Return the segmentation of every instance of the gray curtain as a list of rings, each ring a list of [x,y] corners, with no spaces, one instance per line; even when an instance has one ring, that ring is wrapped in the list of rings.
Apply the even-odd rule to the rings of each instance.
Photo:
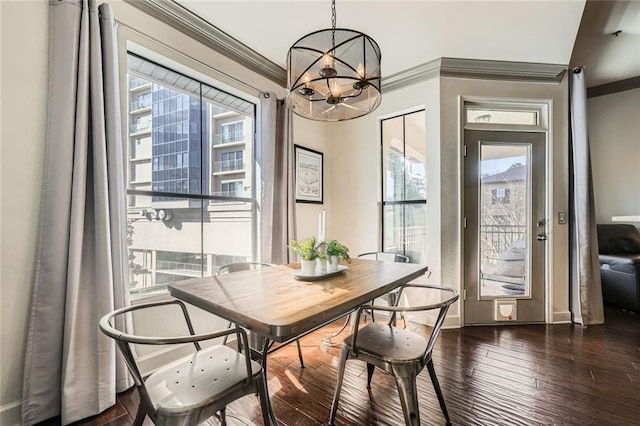
[[[591,166],[587,128],[586,86],[585,81],[584,69],[580,67],[573,70],[570,74],[570,133],[571,205],[572,217],[570,233],[571,239],[570,273],[571,277],[571,308],[573,321],[585,325],[604,324],[604,315],[598,255],[598,247]]]
[[[274,93],[261,93],[260,98],[260,110],[258,162],[260,170],[262,192],[261,205],[261,261],[271,263],[280,264],[289,262],[289,251],[287,247],[290,241],[295,238],[295,201],[294,197],[292,115],[282,100],[277,100]]]
[[[131,386],[125,366],[117,355],[114,342],[99,332],[98,321],[103,314],[128,303],[125,269],[127,264],[126,250],[124,182],[115,22],[109,6],[86,0],[50,0],[50,28],[47,148],[36,257],[24,368],[22,422],[29,425],[59,415],[63,425],[99,413],[115,403],[115,393]]]

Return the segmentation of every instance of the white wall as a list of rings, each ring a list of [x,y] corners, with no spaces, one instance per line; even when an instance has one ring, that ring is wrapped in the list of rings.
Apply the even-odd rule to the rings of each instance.
[[[427,174],[427,264],[432,274],[429,281],[439,282],[441,270],[440,266],[440,214],[439,205],[440,183],[440,147],[439,122],[440,116],[438,79],[432,79],[409,87],[385,93],[380,106],[373,113],[355,120],[328,124],[327,150],[330,161],[326,162],[326,187],[325,196],[328,200],[327,238],[337,238],[349,247],[351,255],[380,249],[381,224],[379,203],[381,198],[380,120],[391,115],[425,107]],[[450,312],[452,316],[457,315],[455,305]]]
[[[595,205],[597,223],[611,223],[612,216],[640,215],[640,87],[636,89],[588,99],[587,107],[589,140],[593,174]],[[634,225],[640,226],[639,222]]]

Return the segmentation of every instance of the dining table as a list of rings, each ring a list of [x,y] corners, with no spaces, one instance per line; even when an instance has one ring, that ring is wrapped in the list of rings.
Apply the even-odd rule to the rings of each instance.
[[[368,303],[394,289],[423,275],[428,270],[426,265],[359,259],[352,259],[351,263],[340,265],[339,271],[322,275],[300,276],[300,265],[296,263],[191,279],[169,284],[168,289],[172,296],[232,322],[248,331],[252,357],[261,363],[267,395],[267,359],[269,354],[286,344],[353,312],[362,305]],[[272,424],[278,424],[271,405],[269,411]]]

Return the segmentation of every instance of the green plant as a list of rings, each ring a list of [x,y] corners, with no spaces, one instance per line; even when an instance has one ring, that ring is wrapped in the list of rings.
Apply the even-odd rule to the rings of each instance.
[[[340,259],[342,259],[350,264],[351,260],[349,254],[349,248],[342,244],[336,240],[330,240],[326,245],[326,253],[327,257],[336,256]]]
[[[289,248],[295,252],[301,258],[305,260],[313,260],[317,258],[321,252],[320,247],[325,243],[316,243],[316,239],[314,235],[304,240],[300,241],[292,240],[289,246]]]

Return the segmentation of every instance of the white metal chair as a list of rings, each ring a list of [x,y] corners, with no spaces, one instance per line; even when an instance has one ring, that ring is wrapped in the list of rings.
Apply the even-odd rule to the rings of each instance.
[[[356,324],[358,324],[362,311],[370,309],[392,313],[396,313],[402,310],[409,312],[440,310],[428,340],[414,332],[393,326],[391,320],[388,324],[371,322],[358,331],[357,327],[342,343],[337,382],[328,425],[334,425],[347,360],[354,359],[367,362],[367,387],[370,388],[375,366],[395,377],[406,425],[420,425],[416,378],[426,365],[447,424],[451,423],[446,407],[445,401],[437,379],[432,359],[432,351],[449,308],[458,298],[458,292],[452,288],[423,284],[405,284],[400,287],[399,294],[406,288],[423,289],[427,291],[438,291],[449,295],[440,302],[424,306],[411,307],[385,306],[369,304],[361,306],[356,312]]]
[[[224,274],[255,269],[259,269],[265,267],[270,267],[275,265],[269,263],[255,262],[238,262],[234,263],[231,263],[218,267],[218,274]],[[299,340],[296,341],[301,368],[304,368],[304,362],[301,347]],[[228,328],[232,327],[234,323],[230,322],[228,324]],[[223,344],[226,344],[227,340],[226,336],[223,341]]]
[[[250,394],[258,394],[261,402],[263,420],[266,425],[270,424],[269,405],[261,367],[257,362],[251,360],[249,350],[242,354],[225,345],[214,345],[203,348],[199,342],[234,334],[243,342],[244,347],[248,347],[246,332],[239,328],[201,334],[195,333],[184,302],[173,300],[132,306],[114,311],[101,318],[99,325],[102,332],[114,339],[133,377],[140,397],[140,401],[134,424],[141,426],[147,414],[156,425],[193,425],[202,423],[213,416],[217,416],[222,425],[226,424],[225,414],[226,406],[233,401]],[[115,318],[136,311],[157,309],[169,305],[177,305],[182,311],[189,334],[175,337],[147,337],[128,333],[115,327]],[[195,349],[193,353],[156,369],[145,377],[141,372],[133,345],[172,345],[193,344]]]

